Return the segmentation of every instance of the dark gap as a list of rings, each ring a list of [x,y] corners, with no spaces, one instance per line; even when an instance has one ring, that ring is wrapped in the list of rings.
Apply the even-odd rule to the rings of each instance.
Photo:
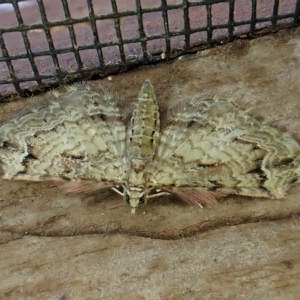
[[[12,148],[16,148],[9,143],[10,142],[4,141],[2,144],[1,148],[8,148],[6,149]]]
[[[98,102],[94,101],[93,102],[94,106],[97,107],[99,106]]]
[[[225,186],[223,184],[217,181],[211,181],[210,179],[209,183],[210,182],[215,185],[215,186],[208,189],[210,191],[214,191],[219,188],[223,188]]]
[[[84,155],[67,155],[67,159],[68,158],[76,160],[80,160],[84,158]]]
[[[107,120],[107,116],[101,113],[102,114],[98,114],[98,116],[101,120],[105,122]]]
[[[35,155],[29,154],[23,158],[23,163],[25,163],[25,164],[30,160],[35,160],[38,158],[34,156]]]
[[[205,168],[214,167],[217,165],[215,164],[199,164],[195,165],[199,168],[202,168],[200,167]]]
[[[145,204],[146,200],[146,196],[144,194],[141,198],[140,196],[139,203],[139,205],[141,205]]]
[[[68,181],[70,181],[70,178],[69,178],[63,174],[60,174],[60,177],[65,180]],[[65,169],[65,173],[69,173],[71,171],[66,171]]]
[[[294,162],[295,161],[291,158],[285,158],[280,161],[274,162],[273,167],[275,168],[283,166],[288,166]]]
[[[124,201],[128,204],[130,204],[130,198],[128,194],[127,195],[126,191],[123,192],[123,197]]]
[[[262,171],[260,166],[256,166],[256,167],[252,169],[247,172],[249,174],[256,174],[263,180],[267,179],[267,178],[266,174]]]
[[[252,150],[253,151],[260,149],[260,147],[256,144],[254,145],[253,143]]]
[[[252,169],[247,172],[249,174],[257,174],[262,180],[266,180],[267,178],[266,174],[264,172],[261,168],[262,160],[264,159],[260,158],[258,159],[256,159],[255,162],[256,166],[252,168]]]
[[[190,120],[187,125],[187,128],[189,128],[194,124],[197,122],[194,120]]]
[[[292,181],[291,179],[289,183],[292,185],[296,184],[298,182],[299,178],[297,177],[293,178]]]

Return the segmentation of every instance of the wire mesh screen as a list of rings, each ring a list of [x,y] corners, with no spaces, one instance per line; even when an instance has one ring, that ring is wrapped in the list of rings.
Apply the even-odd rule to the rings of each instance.
[[[2,100],[13,94],[25,95],[58,83],[97,78],[123,71],[135,66],[172,58],[187,53],[210,47],[215,44],[229,42],[237,37],[252,38],[260,31],[269,32],[277,30],[279,26],[299,25],[300,0],[204,0],[200,1],[192,0],[29,0],[7,0],[0,3],[0,95]]]

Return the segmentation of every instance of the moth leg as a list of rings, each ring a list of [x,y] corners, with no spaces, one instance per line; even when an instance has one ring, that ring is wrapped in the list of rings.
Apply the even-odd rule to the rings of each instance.
[[[111,187],[111,191],[112,190],[121,196],[124,196],[124,193],[123,193],[116,188],[115,187]]]
[[[148,195],[148,200],[150,198],[154,198],[167,195],[171,195],[171,193],[167,192],[161,192],[155,191],[158,193],[154,194]]]

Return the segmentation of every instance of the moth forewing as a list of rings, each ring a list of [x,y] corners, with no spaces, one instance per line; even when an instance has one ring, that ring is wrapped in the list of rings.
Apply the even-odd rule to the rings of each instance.
[[[125,145],[125,127],[120,119],[120,114],[112,101],[107,98],[108,91],[102,89],[93,84],[78,84],[71,87],[62,87],[45,95],[43,101],[47,105],[42,105],[29,109],[24,110],[18,117],[8,120],[0,126],[0,162],[5,176],[14,179],[39,180],[56,180],[81,182],[81,186],[88,182],[93,181],[97,184],[103,182],[105,186],[111,181],[115,186],[124,175],[121,171]],[[111,131],[118,132],[118,137]]]

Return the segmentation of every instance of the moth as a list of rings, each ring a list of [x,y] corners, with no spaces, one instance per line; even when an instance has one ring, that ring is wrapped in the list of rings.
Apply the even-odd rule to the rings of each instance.
[[[143,85],[138,95],[129,126],[125,125],[117,105],[116,94],[112,90],[100,87],[95,83],[90,83],[65,86],[47,93],[39,104],[21,112],[16,116],[0,124],[0,164],[3,178],[11,180],[50,181],[63,181],[65,190],[74,193],[94,191],[105,188],[111,188],[123,197],[124,201],[132,206],[132,214],[138,206],[146,203],[147,199],[171,193],[190,203],[206,204],[215,203],[221,198],[231,194],[255,197],[282,198],[290,187],[300,180],[300,146],[295,140],[274,128],[261,122],[229,101],[194,98],[188,105],[171,120],[165,130],[161,133],[159,111],[154,88],[148,79]]]

